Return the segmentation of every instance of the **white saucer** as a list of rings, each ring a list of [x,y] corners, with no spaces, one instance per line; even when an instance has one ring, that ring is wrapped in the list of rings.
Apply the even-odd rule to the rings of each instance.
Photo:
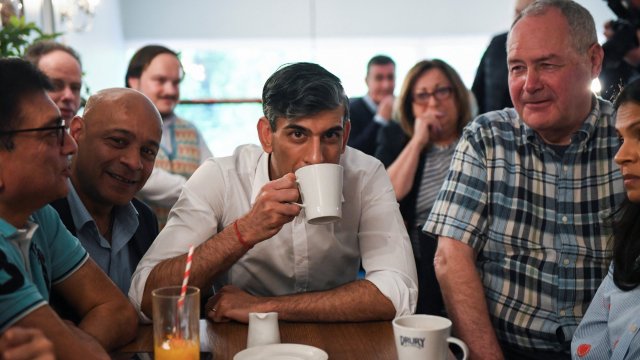
[[[286,344],[274,344],[258,346],[246,349],[236,354],[233,358],[233,360],[288,360],[328,360],[328,354],[324,351],[318,348],[312,346],[299,344]]]

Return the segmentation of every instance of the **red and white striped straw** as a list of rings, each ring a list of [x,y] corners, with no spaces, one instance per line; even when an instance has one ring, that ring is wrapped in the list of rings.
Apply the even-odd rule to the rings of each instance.
[[[178,300],[178,306],[181,310],[184,304],[184,299],[185,299],[190,272],[194,247],[192,244],[189,249],[186,261],[186,265],[183,280],[179,299]]]

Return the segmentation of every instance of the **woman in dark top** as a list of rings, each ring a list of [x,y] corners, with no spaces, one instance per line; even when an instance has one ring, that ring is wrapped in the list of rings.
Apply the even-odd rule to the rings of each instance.
[[[441,59],[420,61],[410,69],[404,81],[397,102],[397,113],[393,121],[378,131],[378,145],[375,156],[383,162],[390,176],[412,244],[418,271],[420,291],[417,312],[441,314],[443,308],[432,265],[435,250],[435,241],[422,234],[420,230],[427,218],[440,188],[447,174],[455,146],[465,125],[469,122],[471,116],[470,93],[455,70]]]

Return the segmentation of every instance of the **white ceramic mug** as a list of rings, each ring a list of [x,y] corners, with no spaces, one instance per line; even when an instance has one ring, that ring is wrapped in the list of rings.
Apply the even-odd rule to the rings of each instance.
[[[267,313],[249,313],[249,321],[247,343],[248,348],[256,346],[280,343],[280,335],[278,321],[278,312],[269,312]]]
[[[326,224],[340,220],[342,215],[343,167],[337,164],[325,163],[301,167],[295,173],[301,194],[302,204],[300,204],[304,209],[306,221],[310,224]]]
[[[463,353],[463,360],[467,359],[469,351],[465,343],[459,339],[450,336],[450,332],[452,324],[450,320],[442,317],[429,315],[418,314],[399,317],[393,320],[393,328],[397,352],[399,360],[422,360],[426,359],[435,360],[443,360],[448,359],[449,350],[448,343],[454,343],[462,349]]]

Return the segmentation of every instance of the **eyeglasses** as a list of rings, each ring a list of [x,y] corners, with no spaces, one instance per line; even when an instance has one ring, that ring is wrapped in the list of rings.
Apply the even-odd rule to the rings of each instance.
[[[413,97],[413,102],[422,105],[426,105],[429,101],[432,96],[436,99],[441,101],[449,98],[453,92],[453,88],[450,86],[445,87],[441,87],[437,88],[432,92],[426,92],[426,91],[414,94]]]
[[[60,125],[36,128],[22,129],[6,131],[0,131],[0,136],[13,135],[19,133],[32,132],[36,132],[51,131],[51,137],[55,137],[57,143],[60,147],[64,147],[64,141],[66,133],[66,128],[65,119],[60,119]]]

